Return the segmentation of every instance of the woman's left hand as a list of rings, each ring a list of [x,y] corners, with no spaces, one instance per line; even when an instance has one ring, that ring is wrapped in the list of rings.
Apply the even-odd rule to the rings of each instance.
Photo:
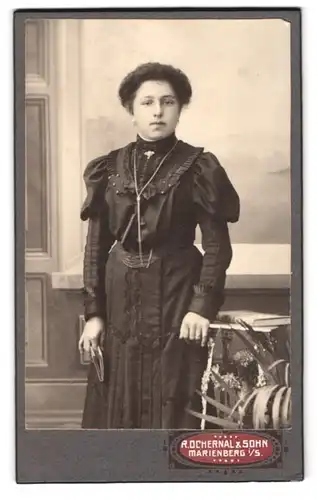
[[[208,329],[210,323],[208,319],[197,314],[193,312],[188,312],[185,316],[182,322],[179,339],[182,339],[196,342],[201,344],[201,346],[205,346],[207,342],[208,336]]]

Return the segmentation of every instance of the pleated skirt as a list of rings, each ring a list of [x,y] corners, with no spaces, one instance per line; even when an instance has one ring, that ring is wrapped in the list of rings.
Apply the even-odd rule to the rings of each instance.
[[[185,410],[189,407],[201,412],[201,400],[196,391],[201,389],[201,379],[207,363],[208,352],[206,348],[192,342],[188,343],[179,338],[180,327],[183,317],[187,313],[193,290],[193,285],[198,281],[202,259],[200,252],[193,246],[168,253],[158,258],[147,268],[132,268],[123,263],[120,247],[114,247],[109,256],[106,267],[106,328],[101,343],[104,360],[104,381],[100,383],[94,364],[89,365],[86,395],[83,414],[82,427],[88,429],[196,429],[200,427],[200,421]]]

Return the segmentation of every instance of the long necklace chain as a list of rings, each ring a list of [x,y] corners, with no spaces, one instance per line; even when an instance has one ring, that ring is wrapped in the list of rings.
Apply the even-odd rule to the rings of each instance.
[[[133,166],[135,189],[136,193],[137,211],[138,240],[139,251],[139,255],[142,266],[143,264],[142,242],[141,233],[141,217],[140,202],[142,194],[155,177],[161,168],[163,164],[168,157],[172,152],[178,143],[178,139],[172,147],[161,160],[154,172],[148,180],[139,191],[137,180],[137,176],[136,153],[136,149],[134,149],[133,160]],[[152,251],[151,251],[148,264],[149,265],[151,257]]]

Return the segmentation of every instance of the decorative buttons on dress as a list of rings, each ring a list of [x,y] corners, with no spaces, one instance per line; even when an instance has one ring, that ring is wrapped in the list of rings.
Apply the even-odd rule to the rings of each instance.
[[[116,190],[116,194],[119,194],[119,190]]]
[[[111,184],[115,187],[116,185],[115,181],[114,183]]]

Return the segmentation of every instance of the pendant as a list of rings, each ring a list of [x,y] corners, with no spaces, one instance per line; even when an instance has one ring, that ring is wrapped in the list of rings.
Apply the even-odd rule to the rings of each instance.
[[[143,265],[142,245],[141,224],[141,219],[140,200],[140,195],[138,194],[136,199],[137,201],[137,216],[138,234],[139,253],[139,254],[141,265]]]
[[[137,201],[137,216],[138,234],[138,241],[140,245],[141,243],[141,218],[140,201],[140,196],[138,195],[136,199]]]

